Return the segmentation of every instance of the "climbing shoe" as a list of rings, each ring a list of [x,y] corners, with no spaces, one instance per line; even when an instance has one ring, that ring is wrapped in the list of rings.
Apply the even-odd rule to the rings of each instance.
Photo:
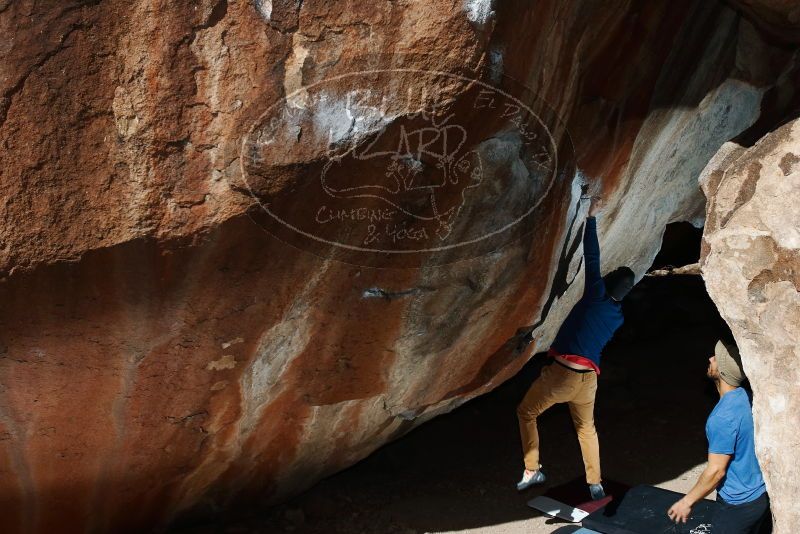
[[[535,485],[539,485],[544,483],[546,479],[545,475],[540,470],[532,471],[526,469],[523,474],[522,478],[517,484],[517,490],[522,491],[531,487]]]
[[[595,484],[589,484],[589,490],[592,500],[598,500],[602,499],[606,496],[602,484],[599,483]]]

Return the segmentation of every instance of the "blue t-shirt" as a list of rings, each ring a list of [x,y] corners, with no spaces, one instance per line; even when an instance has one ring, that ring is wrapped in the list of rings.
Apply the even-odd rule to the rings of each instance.
[[[585,284],[583,297],[574,307],[562,325],[553,342],[552,346],[558,353],[578,355],[589,359],[599,367],[601,351],[624,321],[620,303],[616,302],[607,295],[601,273],[600,262],[600,250],[595,217],[589,217],[586,221],[584,236]]]
[[[754,430],[751,405],[747,392],[741,387],[724,394],[711,413],[706,424],[706,433],[709,444],[709,453],[730,455],[731,459],[725,476],[721,481],[717,489],[719,495],[726,503],[737,505],[753,501],[765,493],[766,488],[754,449]]]

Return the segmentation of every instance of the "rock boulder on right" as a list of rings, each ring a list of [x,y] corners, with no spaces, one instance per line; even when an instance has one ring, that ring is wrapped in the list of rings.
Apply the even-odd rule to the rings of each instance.
[[[771,131],[749,149],[727,142],[708,165],[701,178],[701,184],[708,200],[701,261],[703,274],[709,294],[733,332],[742,356],[744,369],[754,390],[753,408],[756,431],[756,452],[765,477],[772,504],[775,532],[783,533],[796,532],[800,519],[800,471],[797,467],[797,457],[800,452],[800,322],[800,118]]]

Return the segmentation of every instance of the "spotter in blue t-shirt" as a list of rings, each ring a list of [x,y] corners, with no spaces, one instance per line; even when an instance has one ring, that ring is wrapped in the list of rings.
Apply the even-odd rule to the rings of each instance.
[[[738,505],[753,501],[765,493],[766,489],[758,461],[755,454],[754,441],[754,429],[751,404],[747,392],[741,387],[724,394],[711,413],[706,424],[706,433],[709,444],[709,453],[730,455],[731,459],[726,472],[717,489],[719,495],[727,504]]]

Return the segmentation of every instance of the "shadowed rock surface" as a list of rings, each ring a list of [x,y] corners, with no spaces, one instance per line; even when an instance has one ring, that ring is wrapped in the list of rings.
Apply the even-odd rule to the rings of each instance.
[[[142,531],[191,511],[244,503],[273,503],[368,455],[381,445],[513,377],[534,351],[544,350],[582,290],[580,236],[586,205],[579,202],[582,185],[608,198],[600,223],[604,272],[624,262],[641,275],[656,254],[665,224],[679,219],[702,223],[704,202],[696,178],[724,142],[741,135],[763,136],[797,101],[797,50],[764,38],[750,21],[725,4],[713,2],[493,2],[237,1],[38,1],[0,2],[0,31],[9,37],[0,47],[0,274],[0,487],[7,510],[0,523],[7,532]],[[365,68],[364,57],[376,57],[380,68],[398,67],[473,74],[481,80],[512,78],[553,109],[559,120],[549,123],[554,146],[573,156],[555,177],[527,222],[529,229],[499,249],[446,266],[432,253],[413,268],[389,269],[380,255],[365,268],[299,249],[263,231],[257,199],[304,215],[313,201],[288,195],[317,169],[327,149],[304,122],[280,154],[255,150],[269,140],[252,134],[275,103],[320,81]],[[482,219],[445,220],[453,238],[465,237],[475,221],[507,213],[519,196],[486,190],[470,208]],[[458,113],[473,84],[455,84],[393,110],[402,120],[445,97]],[[514,148],[517,139],[487,122],[483,141]],[[535,341],[523,354],[514,351],[518,329],[534,331]],[[459,187],[436,201],[460,206]],[[493,177],[504,176],[512,158],[492,165]],[[306,118],[338,131],[323,112]],[[352,186],[339,175],[335,191]],[[350,230],[344,224],[334,237],[344,239]]]

